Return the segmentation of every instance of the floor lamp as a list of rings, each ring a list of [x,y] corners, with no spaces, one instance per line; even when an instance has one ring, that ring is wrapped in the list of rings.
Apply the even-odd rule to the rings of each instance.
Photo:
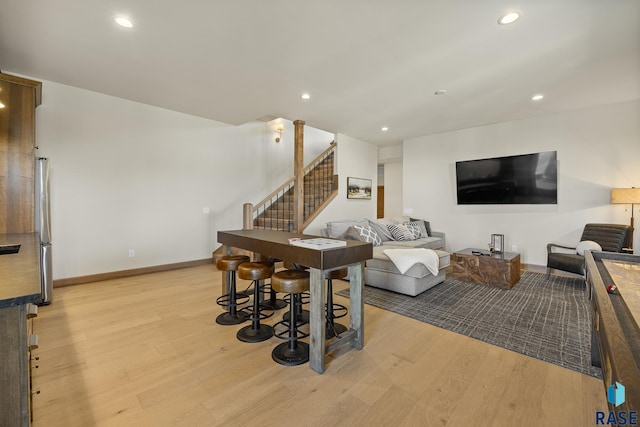
[[[634,204],[640,204],[640,188],[631,187],[633,188],[616,188],[611,190],[611,204],[631,204],[631,242],[628,249],[633,249],[633,242],[634,220]]]

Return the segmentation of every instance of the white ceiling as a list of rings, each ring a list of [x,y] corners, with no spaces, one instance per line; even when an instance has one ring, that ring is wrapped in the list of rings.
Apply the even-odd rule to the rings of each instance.
[[[559,112],[640,99],[640,2],[636,0],[320,0],[205,0],[135,0],[0,0],[0,70],[53,81],[236,125],[270,116],[304,120],[308,125],[331,132],[338,132],[383,146],[397,145],[405,138]],[[522,12],[520,20],[509,26],[497,25],[499,15],[514,9]],[[132,30],[119,27],[114,21],[115,15],[127,15],[134,23]],[[546,94],[540,103],[529,100],[534,93]],[[299,97],[304,91],[313,97],[305,102]],[[439,88],[449,91],[444,96],[433,95]]]

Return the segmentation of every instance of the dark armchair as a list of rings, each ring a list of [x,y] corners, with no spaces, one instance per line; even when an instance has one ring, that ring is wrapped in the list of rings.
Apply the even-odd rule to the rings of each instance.
[[[581,237],[580,241],[593,241],[599,244],[603,251],[612,252],[622,252],[622,249],[629,246],[631,239],[631,227],[628,225],[606,224],[586,224]],[[561,270],[585,276],[585,263],[584,256],[577,254],[575,247],[565,246],[551,243],[547,245],[547,278],[552,269]],[[573,253],[553,252],[557,248],[561,248],[567,250],[573,250]]]

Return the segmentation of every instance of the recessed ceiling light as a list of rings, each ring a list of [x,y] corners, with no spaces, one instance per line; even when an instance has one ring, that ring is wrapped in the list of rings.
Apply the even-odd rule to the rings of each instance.
[[[520,15],[520,13],[516,12],[509,12],[498,19],[498,23],[502,25],[505,25],[510,24],[514,22],[519,19]]]
[[[386,126],[385,126],[381,128],[381,131],[385,132],[389,130],[390,129]]]
[[[5,108],[5,106],[1,101],[0,104],[0,108]]]
[[[536,94],[531,97],[532,102],[533,101],[538,101],[543,99],[544,97],[544,95],[542,94]]]
[[[306,100],[310,99],[311,95],[307,93],[303,93],[300,97],[305,100]]]
[[[120,26],[127,28],[132,28],[133,26],[133,24],[128,18],[124,17],[116,17],[115,20]]]
[[[436,95],[443,95],[447,93],[447,90],[443,89],[439,89],[441,90],[437,90],[433,93]]]

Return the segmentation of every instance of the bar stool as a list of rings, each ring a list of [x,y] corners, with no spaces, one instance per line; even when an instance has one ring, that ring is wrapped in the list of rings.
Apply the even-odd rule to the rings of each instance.
[[[268,325],[261,325],[260,320],[274,314],[263,315],[260,303],[260,286],[259,281],[264,280],[271,277],[275,270],[273,262],[250,262],[241,264],[238,268],[238,278],[253,281],[253,306],[249,317],[251,324],[240,329],[237,333],[237,337],[240,341],[252,343],[260,342],[268,339],[272,337],[274,333],[273,328]]]
[[[325,276],[327,280],[327,292],[326,315],[326,330],[325,334],[326,338],[335,337],[348,330],[347,327],[339,323],[334,322],[334,319],[346,316],[348,311],[345,305],[339,304],[333,302],[333,292],[332,279],[342,279],[346,277],[348,273],[348,269],[340,269],[326,272]]]
[[[283,299],[277,298],[277,293],[273,289],[270,284],[266,285],[265,283],[264,291],[269,293],[269,299],[265,298],[261,303],[261,307],[268,310],[279,310],[289,305]],[[274,264],[281,261],[281,260],[269,257],[267,262],[270,262]]]
[[[248,296],[241,296],[236,294],[236,272],[241,264],[251,261],[248,256],[240,255],[229,255],[221,257],[217,262],[216,265],[219,270],[226,272],[228,280],[228,293],[221,296],[216,299],[216,303],[228,309],[229,310],[217,316],[216,323],[223,325],[236,325],[242,323],[247,320],[246,316],[238,312],[238,305],[245,303],[249,300]]]
[[[310,316],[309,310],[303,309],[303,305],[309,303],[310,299],[310,293],[307,291],[302,293],[297,299],[296,304],[296,322],[298,326],[310,323],[309,322]],[[309,267],[296,263],[285,261],[283,264],[286,269],[293,270],[308,270]],[[283,314],[283,320],[288,322],[290,317],[290,313],[288,311]],[[288,305],[290,302],[291,295],[284,296],[284,302]]]
[[[288,336],[284,338],[284,333],[280,334],[276,333],[277,338],[287,339],[288,342],[282,343],[275,347],[272,352],[272,359],[279,364],[290,366],[300,365],[309,361],[309,345],[298,340],[307,336],[310,334],[300,333],[296,326],[296,311],[295,304],[301,293],[309,290],[310,275],[308,271],[300,270],[283,270],[272,275],[271,282],[271,286],[278,292],[291,294],[289,314],[290,312],[290,321],[283,320],[275,324],[274,328],[279,325],[288,325]]]

